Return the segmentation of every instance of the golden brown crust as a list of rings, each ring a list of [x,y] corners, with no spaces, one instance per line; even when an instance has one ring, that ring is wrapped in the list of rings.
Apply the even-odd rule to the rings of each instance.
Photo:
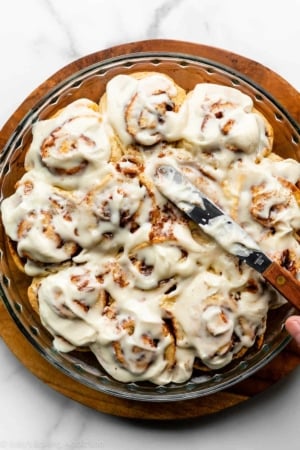
[[[25,265],[26,260],[23,259],[25,258],[21,258],[18,253],[16,247],[16,242],[12,241],[11,239],[7,237],[7,243],[10,254],[16,266],[21,272],[25,273],[24,265]]]
[[[259,111],[255,108],[253,108],[252,112],[253,112],[260,116],[264,123],[265,129],[265,134],[267,138],[268,142],[268,146],[263,150],[261,155],[259,156],[265,157],[271,154],[273,146],[274,136],[274,131],[271,125],[264,115]]]
[[[33,278],[32,282],[28,289],[27,293],[28,295],[28,299],[31,306],[36,313],[39,314],[39,309],[38,294],[38,290],[40,285],[41,279],[40,277],[36,278]]]

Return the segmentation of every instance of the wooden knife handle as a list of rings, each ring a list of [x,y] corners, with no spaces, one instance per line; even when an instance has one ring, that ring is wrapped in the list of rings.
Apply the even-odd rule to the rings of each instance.
[[[274,261],[262,274],[267,281],[277,290],[291,303],[298,309],[300,310],[300,282],[287,270]]]

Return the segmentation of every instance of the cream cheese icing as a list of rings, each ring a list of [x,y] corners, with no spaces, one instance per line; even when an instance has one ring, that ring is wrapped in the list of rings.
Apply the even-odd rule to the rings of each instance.
[[[195,226],[163,196],[155,184],[155,174],[159,166],[169,164],[180,170],[211,199],[238,222],[268,255],[287,267],[296,277],[300,276],[299,230],[300,226],[299,195],[300,164],[293,160],[282,160],[270,154],[272,146],[269,127],[261,114],[254,110],[251,98],[236,89],[201,82],[187,95],[168,77],[155,73],[143,73],[132,76],[118,75],[109,82],[99,106],[87,99],[80,99],[70,104],[53,117],[36,123],[33,128],[33,140],[25,159],[25,172],[11,196],[2,201],[1,210],[6,233],[13,242],[27,274],[34,277],[30,292],[37,301],[42,324],[52,333],[56,350],[67,352],[82,347],[90,349],[108,374],[123,382],[148,380],[156,384],[180,383],[190,379],[196,364],[214,370],[224,366],[250,348],[264,336],[268,309],[285,301],[251,269],[229,254],[212,239]],[[176,198],[190,200],[191,192],[172,192]],[[236,242],[234,232],[230,243]]]
[[[185,117],[176,113],[176,105],[175,100],[178,94],[178,89],[173,80],[163,74],[152,73],[145,77],[133,77],[125,75],[118,75],[108,82],[106,92],[106,104],[109,121],[117,132],[123,143],[127,145],[135,142],[147,146],[151,146],[163,140],[167,140],[171,141],[176,139],[177,130],[182,128]]]
[[[254,153],[258,154],[263,150],[268,147],[268,138],[264,121],[261,115],[253,111],[253,103],[250,97],[231,87],[205,83],[197,85],[189,94],[185,106],[187,116],[186,125],[182,133],[183,138],[192,143],[206,150],[214,150],[218,148],[226,148],[247,153]]]

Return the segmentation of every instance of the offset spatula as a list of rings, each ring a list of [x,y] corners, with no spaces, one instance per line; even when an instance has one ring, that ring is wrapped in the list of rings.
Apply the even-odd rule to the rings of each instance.
[[[276,289],[290,302],[297,308],[300,309],[300,282],[287,270],[276,262],[271,260],[259,247],[255,241],[247,234],[245,230],[230,217],[221,210],[198,189],[179,171],[173,167],[168,165],[162,165],[156,170],[155,181],[156,186],[163,195],[173,203],[198,225],[205,233],[209,235],[222,247],[231,254],[239,258],[257,271]]]

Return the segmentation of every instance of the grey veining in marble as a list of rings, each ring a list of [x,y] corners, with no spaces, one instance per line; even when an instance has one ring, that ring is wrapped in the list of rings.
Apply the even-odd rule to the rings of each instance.
[[[176,7],[177,9],[179,5],[185,1],[183,0],[170,0],[164,2],[154,10],[154,14],[152,15],[152,19],[147,28],[146,33],[146,38],[150,39],[160,38],[161,29],[163,26],[165,20]]]
[[[48,0],[42,0],[45,4],[45,10],[47,10],[57,25],[59,29],[64,37],[63,42],[66,50],[66,54],[73,59],[81,57],[79,53],[75,47],[75,38],[67,22],[64,18],[60,13],[59,9],[57,9],[57,5],[54,1]]]

